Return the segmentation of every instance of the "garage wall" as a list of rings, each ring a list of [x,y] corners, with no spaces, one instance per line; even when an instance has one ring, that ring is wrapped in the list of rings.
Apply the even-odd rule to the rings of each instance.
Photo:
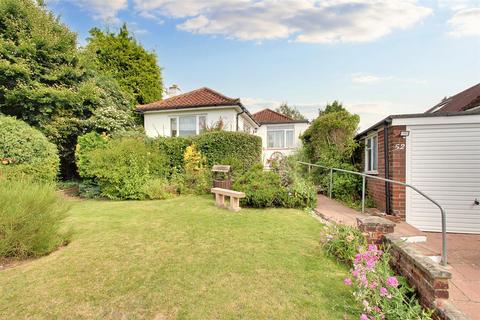
[[[406,145],[406,174],[407,182],[415,186],[440,203],[447,210],[447,231],[463,233],[480,233],[480,206],[474,205],[474,198],[480,199],[480,123],[458,123],[456,124],[435,124],[406,126],[409,133]],[[424,231],[441,231],[441,221],[439,209],[414,191],[407,189],[406,202],[406,221]]]

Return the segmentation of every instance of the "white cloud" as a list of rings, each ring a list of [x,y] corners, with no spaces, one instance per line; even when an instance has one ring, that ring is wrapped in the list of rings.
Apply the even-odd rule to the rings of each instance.
[[[391,101],[347,101],[342,104],[349,112],[357,114],[360,116],[360,130],[363,130],[378,122],[388,116],[394,114],[399,114],[420,113],[424,111],[425,107],[420,105],[412,105],[407,103]],[[240,99],[250,112],[254,113],[265,108],[276,109],[282,102],[277,100],[247,97],[244,97]],[[311,103],[292,103],[288,102],[288,105],[297,107],[297,109],[310,120],[316,119],[319,109],[324,108],[328,102],[324,101],[325,102]]]
[[[128,0],[104,0],[100,1],[96,0],[67,0],[73,3],[89,12],[95,19],[107,21],[116,23],[118,22],[117,13],[121,10],[126,9],[128,5]]]
[[[134,0],[135,8],[144,16],[160,18],[170,17],[180,20],[178,28],[185,31],[201,34],[219,35],[229,38],[258,41],[272,39],[286,39],[300,42],[315,43],[348,42],[362,42],[375,40],[397,30],[411,27],[431,13],[431,9],[420,5],[414,0],[327,0],[323,1],[309,0],[208,0],[201,1],[194,0]]]
[[[383,77],[370,74],[360,73],[356,73],[351,76],[351,81],[356,84],[371,84],[380,82],[392,79],[392,77]]]
[[[475,8],[466,8],[458,10],[448,22],[448,23],[452,30],[448,33],[451,35],[456,37],[469,36],[480,36],[480,7]]]

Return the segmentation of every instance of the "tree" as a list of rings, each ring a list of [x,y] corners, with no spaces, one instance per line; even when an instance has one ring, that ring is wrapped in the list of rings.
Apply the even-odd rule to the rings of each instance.
[[[346,111],[346,109],[344,108],[342,103],[336,100],[332,102],[334,103],[329,103],[327,104],[324,109],[319,109],[319,116],[333,112],[344,111]]]
[[[135,97],[136,103],[141,104],[152,102],[161,99],[163,86],[160,67],[158,66],[155,53],[149,52],[130,35],[126,25],[124,24],[117,34],[106,31],[104,32],[97,28],[90,29],[90,35],[86,49],[86,53],[93,61],[94,68],[104,74],[112,76],[119,84],[123,91],[127,92]]]
[[[76,34],[63,25],[53,14],[32,0],[0,0],[0,113],[17,117],[36,127],[45,134],[50,141],[56,144],[60,155],[62,176],[67,178],[75,175],[74,151],[77,136],[91,130],[91,124],[88,120],[99,106],[107,105],[130,110],[133,103],[132,98],[120,91],[120,87],[113,80],[97,77],[86,61],[88,61],[77,48]]]
[[[290,106],[286,103],[282,103],[279,107],[275,109],[275,111],[283,114],[293,119],[298,120],[306,120],[306,117],[302,114],[300,112],[296,107],[292,106]]]

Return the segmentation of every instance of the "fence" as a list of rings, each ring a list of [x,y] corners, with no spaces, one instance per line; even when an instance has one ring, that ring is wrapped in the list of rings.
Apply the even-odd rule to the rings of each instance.
[[[389,183],[401,185],[410,188],[431,202],[440,209],[441,216],[442,230],[442,255],[441,264],[446,267],[447,263],[447,250],[446,227],[446,215],[445,211],[440,204],[421,191],[415,187],[409,184],[402,182],[371,175],[359,172],[337,168],[325,166],[317,164],[308,163],[299,161],[298,163],[304,165],[308,166],[308,172],[311,173],[311,167],[317,167],[329,170],[329,185],[328,194],[330,198],[332,198],[333,178],[333,172],[336,171],[351,174],[357,175],[362,177],[362,213],[366,212],[365,211],[366,181],[366,177],[373,179],[384,181]]]

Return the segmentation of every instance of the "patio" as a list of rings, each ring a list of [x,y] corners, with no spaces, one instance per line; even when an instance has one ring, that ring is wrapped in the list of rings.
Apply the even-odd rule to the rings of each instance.
[[[449,301],[461,311],[473,320],[480,320],[480,235],[466,234],[448,234],[447,239],[448,268],[452,275],[449,288]],[[394,234],[406,238],[415,243],[413,245],[417,250],[426,255],[431,256],[439,256],[441,253],[441,233],[423,232],[402,221],[396,224]],[[319,195],[316,211],[318,215],[329,221],[355,226],[357,225],[356,219],[366,215],[361,213],[323,195]]]

